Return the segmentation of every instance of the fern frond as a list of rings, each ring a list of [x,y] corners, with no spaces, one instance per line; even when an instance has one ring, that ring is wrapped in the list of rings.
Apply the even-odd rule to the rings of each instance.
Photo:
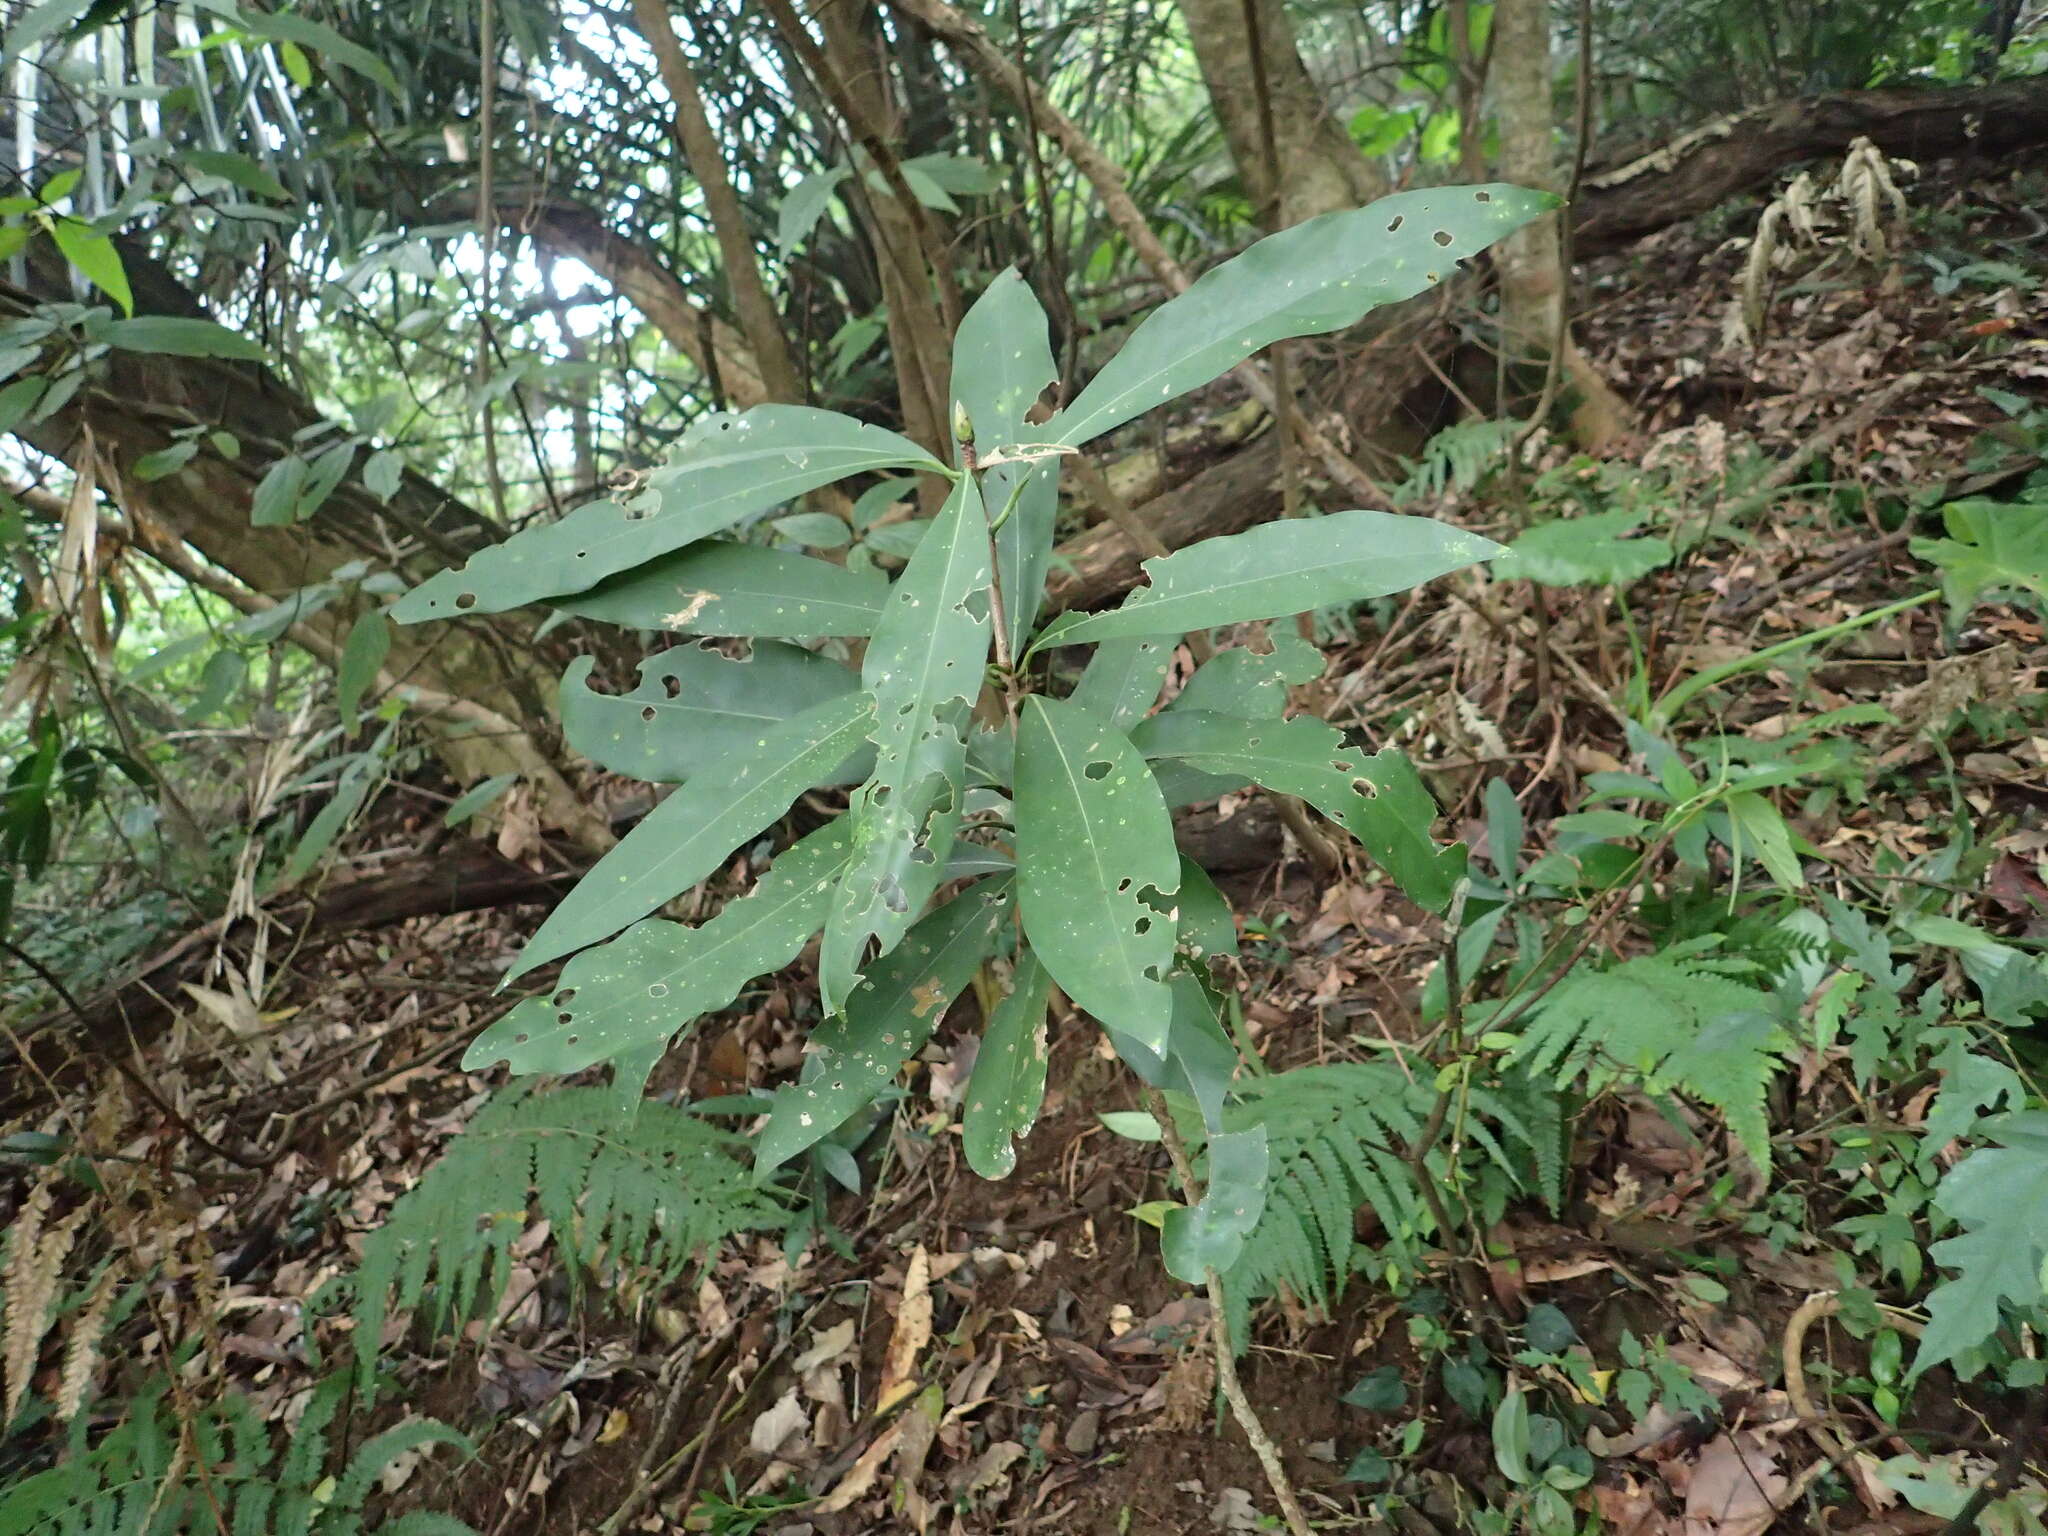
[[[1442,429],[1431,436],[1407,479],[1392,493],[1397,506],[1473,489],[1496,464],[1504,451],[1526,425],[1515,419],[1476,418]]]
[[[632,1263],[672,1277],[725,1237],[742,1230],[778,1230],[788,1219],[783,1208],[751,1182],[748,1169],[732,1154],[740,1139],[675,1106],[651,1100],[623,1119],[609,1089],[592,1087],[535,1095],[516,1088],[495,1096],[365,1242],[356,1287],[356,1347],[362,1382],[367,1388],[390,1305],[406,1311],[423,1305],[431,1278],[441,1283],[437,1321],[496,1308],[509,1275],[509,1246],[527,1224],[530,1203],[550,1226],[578,1276],[610,1261]]]
[[[1510,1065],[1562,1087],[1580,1085],[1591,1095],[1621,1083],[1654,1094],[1680,1092],[1722,1112],[1732,1135],[1766,1174],[1770,1155],[1763,1094],[1791,1048],[1774,996],[1735,978],[1758,971],[1753,960],[1707,954],[1719,940],[1705,939],[1626,961],[1607,970],[1576,973],[1558,985],[1531,1018],[1507,1058]]]

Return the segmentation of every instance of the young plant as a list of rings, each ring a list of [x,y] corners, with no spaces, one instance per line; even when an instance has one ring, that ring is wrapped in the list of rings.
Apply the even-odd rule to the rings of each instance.
[[[952,361],[958,463],[943,464],[903,437],[820,410],[781,405],[704,418],[641,490],[525,532],[411,591],[393,610],[406,623],[535,604],[639,629],[754,641],[746,661],[689,642],[648,659],[630,696],[593,693],[584,661],[564,677],[561,715],[570,744],[613,770],[678,786],[558,906],[527,944],[511,976],[569,956],[556,992],[519,1006],[475,1041],[465,1065],[568,1074],[607,1061],[632,1094],[673,1037],[822,935],[817,964],[824,1011],[800,1079],[776,1093],[754,1151],[761,1179],[831,1134],[891,1083],[977,972],[1003,978],[965,1103],[965,1152],[981,1174],[1006,1175],[1044,1095],[1047,1003],[1055,985],[1101,1024],[1140,1077],[1191,1098],[1206,1130],[1206,1196],[1166,1219],[1163,1248],[1173,1273],[1191,1281],[1230,1267],[1264,1206],[1269,1160],[1264,1123],[1223,1112],[1236,1055],[1219,1023],[1205,958],[1234,939],[1222,898],[1176,850],[1169,808],[1250,783],[1305,800],[1353,834],[1417,902],[1441,910],[1463,870],[1463,850],[1431,841],[1435,805],[1404,758],[1356,752],[1319,720],[1286,718],[1265,657],[1225,650],[1166,711],[1151,714],[1170,651],[1182,634],[1395,593],[1499,552],[1487,539],[1427,519],[1360,510],[1269,524],[1146,562],[1147,582],[1111,611],[1064,614],[1041,626],[1062,455],[1219,376],[1276,339],[1331,331],[1440,282],[1454,266],[1555,204],[1551,197],[1501,185],[1409,192],[1270,236],[1157,310],[1065,409],[1035,429],[1024,415],[1055,377],[1043,310],[1015,272],[997,279],[963,320]],[[941,476],[951,489],[896,580],[718,536],[800,494],[857,474]],[[800,794],[853,783],[849,810],[787,848],[750,891],[695,928],[651,916],[777,823]],[[1070,695],[1048,693],[1050,652],[1086,644],[1095,650]],[[858,671],[801,645],[830,636],[866,641]]]

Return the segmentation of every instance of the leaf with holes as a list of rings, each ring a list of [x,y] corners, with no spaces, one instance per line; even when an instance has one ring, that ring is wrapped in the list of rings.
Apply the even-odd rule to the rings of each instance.
[[[861,472],[907,467],[946,472],[908,439],[835,413],[797,406],[766,405],[739,415],[713,413],[691,427],[666,465],[648,474],[646,488],[619,501],[601,500],[479,552],[460,569],[442,572],[407,594],[392,610],[401,623],[499,611],[563,594],[586,591],[602,580],[722,530],[805,492]]]
[[[1014,268],[1008,268],[992,282],[962,320],[954,344],[951,375],[956,407],[967,411],[982,456],[1034,436],[1025,415],[1056,377],[1046,316],[1030,286]],[[1019,652],[1037,611],[1053,544],[1057,502],[1057,460],[1001,462],[984,473],[983,494],[989,510],[1003,519],[996,533],[997,567],[1005,596],[1011,653]]]
[[[1044,430],[1050,440],[1080,445],[1224,373],[1274,341],[1346,328],[1373,309],[1423,292],[1452,274],[1457,265],[1561,202],[1552,194],[1496,184],[1437,188],[1396,194],[1362,208],[1326,214],[1271,235],[1209,272],[1143,320],[1120,351]]]
[[[1155,1052],[1165,1049],[1173,998],[1164,978],[1172,962],[1176,928],[1170,902],[1179,886],[1180,862],[1165,801],[1145,764],[1128,740],[1076,704],[1035,696],[1025,700],[1018,733],[1015,810],[1020,908],[1028,938],[1055,980],[1077,1005]]]
[[[1143,722],[1133,733],[1134,744],[1149,758],[1173,759],[1208,774],[1237,776],[1302,799],[1345,827],[1416,903],[1441,912],[1465,866],[1462,845],[1440,846],[1429,836],[1438,810],[1407,759],[1390,749],[1368,756],[1346,746],[1337,730],[1310,717],[1249,722],[1207,712],[1168,710]]]
[[[960,480],[892,592],[863,659],[863,681],[875,700],[873,735],[877,756],[873,776],[854,799],[855,852],[825,927],[819,962],[821,992],[829,1013],[841,1009],[871,939],[885,954],[915,920],[941,878],[962,811],[967,716],[981,685],[990,638],[988,538],[981,499],[972,478]]]
[[[507,980],[609,936],[711,875],[738,846],[778,819],[794,799],[858,751],[872,719],[872,699],[863,692],[836,697],[756,736],[752,752],[728,772],[695,777],[666,798],[591,869],[527,942]]]
[[[628,695],[601,694],[587,685],[595,660],[586,656],[573,661],[564,676],[559,699],[563,733],[570,746],[611,771],[653,782],[677,782],[731,758],[745,758],[762,732],[822,702],[859,689],[859,678],[846,667],[798,647],[762,641],[746,660],[737,660],[694,644],[675,647],[641,661],[639,685]],[[847,773],[828,770],[820,782],[850,782]]]
[[[1157,700],[1180,638],[1179,634],[1124,638],[1098,645],[1070,696],[1072,701],[1119,730],[1125,730],[1148,713]]]
[[[605,581],[586,592],[550,597],[549,605],[570,614],[634,628],[711,636],[801,639],[870,634],[886,600],[888,581],[877,572],[857,572],[797,553],[720,540],[707,540],[661,557]]]
[[[1098,613],[1061,615],[1037,638],[1034,648],[1141,635],[1175,633],[1274,618],[1322,606],[1359,601],[1412,588],[1458,568],[1497,555],[1502,547],[1483,537],[1430,519],[1369,511],[1344,511],[1321,517],[1269,522],[1239,534],[1209,539],[1143,563],[1150,584],[1134,590],[1118,608]]]
[[[922,1048],[953,999],[988,953],[1009,899],[1008,881],[998,878],[975,885],[916,924],[894,950],[867,965],[842,1014],[826,1019],[811,1034],[812,1053],[800,1080],[777,1091],[756,1146],[756,1175],[761,1178],[833,1131],[886,1087],[906,1060]]]
[[[1221,1273],[1233,1265],[1264,1209],[1268,1166],[1268,1151],[1265,1126],[1257,1125],[1248,1130],[1212,1136],[1208,1148],[1205,1197],[1195,1206],[1178,1208],[1166,1213],[1160,1249],[1169,1273],[1186,1283],[1201,1284],[1211,1270]]]
[[[611,942],[576,955],[565,966],[556,992],[521,1003],[480,1035],[462,1059],[466,1071],[483,1071],[502,1059],[516,1074],[570,1074],[611,1058],[662,1045],[702,1015],[727,1006],[748,981],[788,965],[818,929],[830,900],[831,883],[851,851],[850,826],[843,815],[784,851],[750,891],[695,928],[655,918],[637,924]]]
[[[1285,711],[1290,687],[1319,679],[1326,665],[1322,653],[1297,635],[1272,636],[1272,650],[1262,655],[1241,646],[1218,652],[1200,666],[1168,707],[1177,711],[1203,711],[1249,719],[1279,718]]]
[[[1008,993],[997,1003],[984,1030],[966,1094],[962,1128],[964,1153],[971,1169],[984,1178],[1001,1179],[1012,1173],[1017,1161],[1016,1142],[1028,1134],[1041,1109],[1045,1092],[1048,1057],[1046,1018],[1052,985],[1051,976],[1028,947],[1021,947]]]

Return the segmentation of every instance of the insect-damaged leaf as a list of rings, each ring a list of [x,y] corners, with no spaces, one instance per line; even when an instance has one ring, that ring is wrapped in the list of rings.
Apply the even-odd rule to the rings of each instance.
[[[763,641],[742,661],[693,645],[679,646],[645,659],[639,665],[640,684],[628,695],[601,694],[587,687],[594,659],[577,658],[564,675],[559,704],[564,735],[570,746],[614,772],[654,782],[677,782],[727,759],[746,757],[763,731],[825,701],[858,690],[860,680],[850,669],[798,647]]]
[[[889,583],[879,572],[858,572],[793,552],[721,540],[705,540],[605,580],[586,592],[548,598],[549,605],[574,615],[633,628],[710,636],[804,638],[870,633],[886,599]]]
[[[1264,1208],[1268,1167],[1266,1128],[1259,1124],[1251,1129],[1211,1136],[1208,1149],[1205,1196],[1196,1206],[1167,1212],[1162,1231],[1161,1250],[1168,1272],[1181,1281],[1200,1284],[1211,1269],[1221,1273],[1235,1262]]]
[[[1072,701],[1121,731],[1146,714],[1156,702],[1180,638],[1179,634],[1114,639],[1097,647],[1070,696]]]
[[[1133,591],[1120,607],[1100,613],[1061,615],[1038,637],[1035,647],[1195,630],[1271,618],[1402,591],[1500,552],[1502,547],[1481,536],[1431,519],[1357,510],[1263,524],[1240,534],[1209,539],[1143,563],[1150,584]]]
[[[967,717],[980,686],[990,638],[988,537],[980,494],[971,478],[957,484],[891,593],[864,658],[863,681],[876,700],[872,733],[878,756],[872,779],[857,793],[853,807],[855,852],[827,922],[820,955],[820,985],[828,1012],[839,1011],[872,938],[885,954],[911,925],[938,884],[961,815]]]
[[[1438,810],[1407,759],[1391,749],[1367,756],[1346,746],[1336,729],[1307,717],[1268,721],[1247,721],[1201,711],[1167,710],[1139,724],[1132,741],[1148,757],[1172,759],[1206,773],[1248,779],[1278,792],[1298,796],[1346,828],[1416,903],[1441,912],[1465,866],[1462,846],[1437,846],[1430,834]]]
[[[985,1028],[967,1089],[962,1127],[964,1153],[971,1169],[984,1178],[1001,1179],[1013,1171],[1017,1160],[1016,1140],[1029,1133],[1044,1100],[1048,1053],[1045,1023],[1052,985],[1051,976],[1028,947],[1020,947],[1009,991],[995,1007]]]
[[[1170,901],[1179,884],[1180,864],[1167,807],[1148,768],[1128,740],[1070,701],[1027,698],[1019,724],[1015,803],[1020,911],[1032,946],[1059,985],[1088,1013],[1157,1052],[1165,1047],[1173,1000],[1164,979],[1172,961],[1176,927]]]
[[[963,318],[954,345],[951,377],[956,403],[967,411],[982,456],[1035,437],[1024,416],[1056,376],[1046,316],[1031,288],[1013,267],[999,274]],[[1058,459],[1001,462],[984,473],[983,493],[989,510],[1005,518],[995,534],[998,570],[1005,595],[1012,653],[1019,651],[1037,612],[1053,544],[1057,502]]]
[[[465,1070],[478,1072],[503,1059],[515,1073],[570,1074],[605,1060],[660,1046],[703,1014],[727,1006],[749,980],[787,965],[819,928],[829,901],[831,884],[852,846],[846,817],[813,832],[782,854],[749,892],[697,928],[653,918],[637,924],[613,941],[572,957],[554,994],[521,1003],[480,1035],[463,1058]]]
[[[621,501],[603,500],[583,506],[558,521],[534,527],[474,555],[463,568],[436,575],[399,601],[392,615],[403,622],[500,611],[548,597],[587,590],[597,582],[721,530],[804,492],[860,472],[905,467],[944,472],[923,450],[900,436],[838,414],[799,406],[765,405],[741,414],[715,413],[692,426],[667,464],[649,474],[645,488]]]
[[[694,777],[661,803],[593,867],[529,940],[507,980],[613,934],[710,875],[736,847],[776,820],[796,797],[845,761],[864,741],[873,702],[864,692],[834,698],[757,736],[753,752],[726,772]]]
[[[1009,899],[1008,880],[997,878],[976,884],[914,926],[894,951],[870,963],[849,996],[844,1013],[827,1019],[811,1033],[812,1052],[801,1079],[778,1090],[756,1146],[756,1175],[761,1178],[830,1133],[889,1084],[904,1061],[921,1049],[951,1002],[987,954]]]
[[[1079,445],[1219,375],[1278,339],[1324,333],[1350,325],[1374,308],[1418,294],[1451,274],[1460,259],[1473,255],[1561,201],[1552,195],[1495,183],[1399,193],[1358,209],[1329,213],[1267,237],[1208,273],[1149,315],[1077,398],[1043,429],[1049,440]]]

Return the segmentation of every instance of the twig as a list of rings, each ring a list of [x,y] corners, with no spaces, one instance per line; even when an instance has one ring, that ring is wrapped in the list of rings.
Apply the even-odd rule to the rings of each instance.
[[[2048,1390],[2037,1387],[2028,1395],[2028,1406],[1992,1473],[1971,1495],[1943,1530],[1940,1536],[1974,1536],[1982,1513],[1990,1503],[2011,1491],[2023,1470],[2029,1443],[2040,1435],[2048,1412]]]
[[[1238,1375],[1228,1330],[1226,1301],[1219,1275],[1213,1267],[1205,1268],[1205,1284],[1211,1311],[1213,1344],[1219,1387],[1266,1474],[1292,1536],[1311,1536],[1311,1528],[1275,1444],[1249,1400]],[[1172,1165],[1190,1204],[1200,1203],[1201,1188],[1194,1175],[1191,1160],[1161,1090],[1147,1086],[1146,1101],[1159,1126]]]

